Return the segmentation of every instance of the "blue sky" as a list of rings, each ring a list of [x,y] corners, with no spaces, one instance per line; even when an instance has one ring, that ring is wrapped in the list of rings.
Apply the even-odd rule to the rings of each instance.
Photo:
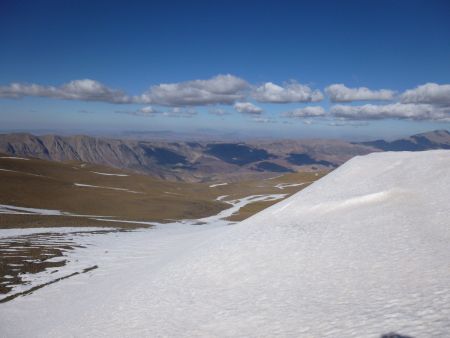
[[[450,128],[450,2],[444,1],[172,1],[4,1],[0,2],[0,129],[111,130],[168,130],[190,132],[203,128],[238,132],[242,135],[276,137],[346,137],[350,138],[393,137],[433,129]]]

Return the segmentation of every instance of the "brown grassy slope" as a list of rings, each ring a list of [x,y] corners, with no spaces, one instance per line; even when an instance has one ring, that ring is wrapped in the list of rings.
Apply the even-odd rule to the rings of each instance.
[[[302,173],[290,174],[271,180],[248,181],[210,188],[208,184],[164,181],[150,177],[108,167],[77,162],[54,162],[36,159],[24,160],[2,158],[0,153],[0,168],[12,171],[0,171],[0,203],[16,206],[59,210],[79,214],[111,216],[121,219],[140,221],[163,221],[169,219],[198,218],[214,214],[228,207],[227,203],[216,201],[219,195],[228,195],[227,200],[255,194],[292,193],[303,187],[288,188],[281,190],[274,187],[277,183],[302,182],[317,179],[314,173]],[[100,222],[78,217],[16,215],[0,215],[0,228],[22,226],[110,225],[118,226],[115,222]],[[234,220],[248,216],[262,209],[268,203],[256,203],[243,209],[239,216],[235,216]],[[74,186],[75,183],[124,189],[139,193],[100,188]],[[125,174],[130,176],[106,176],[93,173],[94,172]]]

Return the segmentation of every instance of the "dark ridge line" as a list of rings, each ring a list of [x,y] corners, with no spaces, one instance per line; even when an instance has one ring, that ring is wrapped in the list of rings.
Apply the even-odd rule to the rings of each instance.
[[[74,276],[77,275],[91,271],[98,268],[98,267],[99,266],[95,265],[84,269],[80,272],[75,272],[69,275],[61,277],[46,283],[39,285],[36,286],[28,290],[11,295],[2,299],[0,299],[0,304],[5,303],[14,299],[20,296],[24,296],[30,294],[31,294],[35,291],[49,285]]]

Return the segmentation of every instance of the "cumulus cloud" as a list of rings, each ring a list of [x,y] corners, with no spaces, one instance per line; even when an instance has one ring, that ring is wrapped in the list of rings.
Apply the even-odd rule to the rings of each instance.
[[[366,87],[353,88],[349,88],[342,84],[332,84],[325,89],[326,94],[330,97],[331,101],[336,102],[349,102],[353,101],[376,100],[392,100],[395,96],[395,92],[391,90],[384,89],[376,90],[372,90]]]
[[[438,107],[428,104],[415,104],[393,103],[394,104],[380,105],[368,104],[359,106],[341,105],[335,105],[330,109],[332,116],[353,120],[376,120],[388,118],[397,119],[424,120],[446,121],[450,121],[450,109]]]
[[[74,80],[58,87],[52,86],[46,86],[35,84],[28,84],[14,83],[4,86],[0,86],[0,97],[7,98],[21,98],[27,96],[34,96],[70,100],[99,101],[113,103],[130,103],[131,99],[123,91],[112,89],[104,85],[97,81],[89,79],[82,79],[80,80]]]
[[[335,117],[350,120],[368,120],[391,119],[426,120],[446,122],[450,122],[450,85],[440,85],[433,83],[428,83],[406,91],[398,97],[400,102],[382,105],[370,104],[356,106],[344,105],[336,105],[331,108],[330,112]],[[349,89],[342,85],[332,85],[325,90],[333,101],[338,101],[343,102],[347,101],[360,100],[364,97],[374,99],[374,96],[370,96],[369,92],[373,94],[378,94],[379,99],[388,99],[389,95],[395,95],[392,91],[383,90],[366,92],[366,88]]]
[[[434,104],[437,105],[450,106],[450,84],[441,85],[434,83],[428,83],[406,91],[401,95],[401,102],[406,103]]]
[[[286,83],[282,86],[275,84],[271,82],[267,82],[260,86],[255,88],[252,93],[252,97],[259,102],[274,103],[310,102],[317,102],[323,100],[323,94],[318,90],[314,90],[307,86],[293,81]]]
[[[234,104],[234,106],[235,110],[241,113],[248,114],[258,115],[261,114],[263,110],[259,107],[249,102],[238,102]]]
[[[175,83],[165,83],[152,86],[141,95],[132,96],[119,89],[111,88],[95,80],[89,79],[74,80],[58,86],[20,83],[16,83],[0,86],[0,98],[13,98],[18,99],[30,96],[69,100],[95,101],[119,104],[141,104],[146,106],[133,111],[118,111],[118,113],[140,116],[194,117],[198,112],[192,108],[198,106],[209,106],[209,114],[220,116],[227,115],[231,112],[213,105],[226,105],[233,106],[235,111],[255,117],[253,122],[268,123],[272,120],[259,117],[264,110],[253,103],[246,101],[252,98],[258,102],[276,103],[313,102],[321,101],[324,97],[321,91],[295,81],[286,82],[280,85],[270,82],[257,86],[252,86],[245,80],[230,74],[218,75],[208,79],[200,79]],[[342,84],[333,84],[324,89],[332,102],[347,102],[367,100],[395,100],[395,103],[383,104],[347,105],[339,104],[333,105],[328,113],[322,106],[309,106],[285,112],[281,116],[293,118],[301,118],[305,123],[316,117],[330,117],[342,124],[352,121],[362,121],[382,119],[401,119],[443,121],[450,122],[450,84],[427,83],[408,90],[397,96],[395,91],[385,89],[373,90],[365,87],[349,88]]]
[[[226,75],[218,75],[212,78],[205,80],[195,80],[177,83],[171,83],[161,84],[150,87],[150,89],[141,95],[133,98],[136,103],[142,103],[155,104],[165,106],[198,106],[216,104],[232,104],[237,101],[244,98],[244,92],[249,86],[246,81],[233,75],[228,74]]]
[[[320,106],[306,106],[308,107],[299,108],[286,112],[282,114],[284,117],[295,118],[305,118],[320,117],[325,115],[326,113],[324,108]]]
[[[151,104],[174,107],[217,104],[231,104],[245,97],[245,92],[249,85],[245,80],[229,74],[227,75],[218,75],[212,78],[205,80],[195,80],[177,83],[171,83],[155,85],[141,95],[130,97],[120,90],[111,89],[97,81],[89,79],[75,80],[58,87],[33,84],[28,84],[14,83],[4,86],[0,86],[0,97],[7,98],[21,98],[27,96],[34,96],[54,98],[59,99],[93,101],[99,101],[113,103],[128,103]]]

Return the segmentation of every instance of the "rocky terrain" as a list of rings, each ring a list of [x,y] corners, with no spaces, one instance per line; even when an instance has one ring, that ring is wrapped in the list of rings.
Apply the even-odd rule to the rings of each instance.
[[[86,136],[59,136],[55,135],[37,136],[29,134],[19,133],[0,135],[0,151],[10,155],[32,157],[55,161],[81,161],[94,164],[104,165],[150,175],[164,179],[199,182],[205,182],[221,180],[238,181],[253,178],[266,178],[278,173],[288,173],[304,169],[308,170],[331,169],[341,164],[353,156],[365,154],[376,150],[371,147],[337,140],[273,141],[255,141],[243,143],[195,142],[172,142],[101,138]]]
[[[415,135],[405,138],[392,141],[378,140],[367,142],[363,142],[359,144],[377,148],[384,151],[419,151],[437,149],[450,149],[450,133],[446,130],[438,130],[424,133]]]
[[[413,151],[450,148],[450,133],[445,130],[438,130],[392,141],[379,140],[367,142],[355,143],[339,140],[317,139],[291,140],[253,140],[245,142],[222,142],[203,141],[195,142],[181,141],[173,142],[158,140],[138,140],[85,136],[64,136],[52,135],[38,136],[22,133],[0,134],[0,152],[16,156],[24,156],[56,161],[80,161],[88,163],[104,165],[170,180],[195,182],[228,181],[236,181],[265,178],[272,176],[276,173],[286,173],[300,171],[331,170],[353,157],[379,151]]]

